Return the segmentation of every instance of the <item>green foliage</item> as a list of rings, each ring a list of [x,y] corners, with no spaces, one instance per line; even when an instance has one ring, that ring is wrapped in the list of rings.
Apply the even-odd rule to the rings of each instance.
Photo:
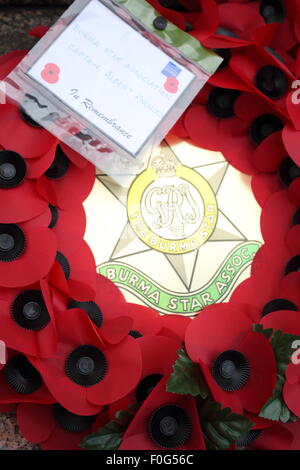
[[[209,400],[205,404],[201,411],[200,417],[202,430],[206,444],[207,450],[225,450],[229,448],[250,430],[253,424],[247,417],[233,413],[230,408],[222,408],[220,404]]]
[[[178,350],[178,358],[173,366],[173,371],[171,375],[167,384],[166,391],[179,394],[189,394],[195,397],[199,396],[204,399],[208,397],[209,391],[199,365],[193,362],[188,356],[184,349]]]

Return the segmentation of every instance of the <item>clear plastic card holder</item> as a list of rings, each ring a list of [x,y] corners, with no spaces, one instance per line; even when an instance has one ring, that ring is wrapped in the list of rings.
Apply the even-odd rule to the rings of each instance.
[[[159,144],[222,61],[217,55],[201,46],[198,41],[165,19],[144,0],[76,0],[10,74],[5,80],[6,95],[35,121],[63,142],[92,162],[100,169],[122,185],[127,185],[127,174],[137,174],[153,150]]]

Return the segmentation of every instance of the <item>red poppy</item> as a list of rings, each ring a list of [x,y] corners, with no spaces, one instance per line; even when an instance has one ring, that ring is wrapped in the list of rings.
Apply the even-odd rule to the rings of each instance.
[[[205,446],[194,398],[189,395],[179,395],[165,391],[168,378],[162,379],[155,389],[144,402],[126,431],[121,444],[118,450],[160,450],[164,449],[181,450],[205,450]]]
[[[252,414],[246,414],[246,415],[254,425],[247,433],[238,440],[237,447],[255,450],[290,450],[292,445],[293,435],[291,431],[282,423],[274,422],[261,418]]]
[[[255,33],[263,28],[267,29],[262,18],[259,13],[252,9],[250,5],[246,4],[230,3],[226,3],[224,4],[218,5],[218,17],[219,19],[217,27],[213,30],[209,36],[205,38],[197,28],[195,32],[192,30],[190,34],[197,38],[208,48],[232,48],[246,46],[256,41],[257,37]]]
[[[1,406],[7,405],[11,405],[18,403],[31,403],[50,404],[55,403],[55,400],[45,385],[41,376],[37,370],[32,366],[27,357],[16,351],[9,350],[8,360],[4,368],[0,372],[0,402]]]
[[[54,311],[59,312],[67,309],[75,308],[79,308],[84,311],[93,323],[98,327],[101,334],[106,341],[111,344],[116,344],[125,338],[133,327],[133,320],[129,316],[126,302],[120,290],[115,285],[115,284],[99,274],[96,275],[96,296],[92,300],[78,301],[68,295],[64,295],[55,290],[53,293],[53,299]]]
[[[132,327],[131,335],[136,338],[147,335],[154,335],[159,334],[162,327],[162,323],[160,314],[156,311],[148,307],[131,303],[126,303],[124,307],[124,314],[129,317],[133,320]]]
[[[56,64],[52,63],[47,63],[44,67],[44,68],[41,72],[41,76],[43,80],[50,84],[54,84],[58,82],[59,81],[59,77],[61,70]]]
[[[256,200],[261,207],[264,207],[267,201],[272,194],[283,189],[283,186],[277,174],[265,173],[259,173],[252,176],[251,182],[251,186],[253,194]]]
[[[83,238],[85,233],[86,227],[86,216],[84,208],[81,204],[75,205],[67,209],[62,209],[58,207],[49,204],[47,210],[49,218],[49,222],[48,226],[55,232],[58,238],[62,238],[65,236],[64,233],[66,230],[69,234],[75,228],[77,236]]]
[[[49,287],[46,281],[43,280],[39,283],[29,286],[25,289],[3,289],[0,295],[0,309],[1,331],[1,337],[7,346],[28,355],[44,357],[49,357],[55,352],[57,343],[56,338],[56,333],[55,320]]]
[[[233,56],[230,62],[232,70],[259,96],[263,99],[267,101],[280,112],[287,115],[286,104],[286,99],[291,87],[292,82],[296,79],[295,75],[289,67],[284,63],[283,59],[276,59],[278,58],[263,48],[254,48],[246,54],[240,53]]]
[[[22,222],[31,219],[40,215],[47,209],[47,202],[36,193],[35,182],[27,179],[26,178],[28,171],[28,165],[25,159],[20,155],[14,152],[5,150],[0,150],[0,197],[2,202],[0,210],[0,219],[2,223]]]
[[[66,146],[58,145],[56,151],[54,159],[52,163],[45,173],[37,181],[37,189],[41,196],[54,206],[57,206],[63,209],[67,209],[76,205],[81,204],[87,198],[93,187],[95,179],[95,167],[87,161],[83,169],[82,160],[78,160],[76,152],[69,151]]]
[[[55,234],[49,229],[41,225],[37,225],[34,218],[32,220],[18,224],[0,224],[0,285],[4,287],[19,287],[28,286],[40,280],[48,274],[54,262],[57,249],[57,239]]]
[[[177,123],[171,132],[182,138],[190,138],[192,143],[202,148],[215,151],[219,151],[222,146],[219,129],[220,124],[222,120],[232,121],[234,114],[234,104],[240,93],[236,90],[213,87],[208,83],[201,91],[197,98],[197,102],[190,106],[180,120],[181,126]]]
[[[80,444],[83,438],[92,433],[96,422],[98,427],[106,424],[109,420],[106,412],[102,412],[98,415],[86,416],[77,415],[70,412],[57,403],[49,405],[27,403],[25,404],[20,404],[17,409],[17,422],[23,435],[29,442],[39,444],[40,448],[44,450],[82,450]]]
[[[262,165],[264,171],[274,171],[274,167],[278,167],[280,162],[283,158],[283,150],[281,132],[284,126],[285,119],[273,110],[269,105],[253,94],[243,94],[236,99],[234,106],[235,117],[229,120],[224,120],[220,123],[219,128],[220,139],[223,143],[221,150],[227,161],[233,166],[242,172],[248,174],[254,174],[260,171],[260,165]],[[270,160],[268,163],[268,156]]]
[[[286,51],[290,50],[297,42],[294,30],[295,21],[297,18],[297,14],[299,11],[299,5],[297,0],[278,0],[270,2],[267,1],[263,2],[255,1],[248,4],[255,10],[260,13],[267,24],[274,24],[278,25],[275,35],[270,45],[274,49]]]
[[[36,159],[46,154],[50,151],[57,139],[45,130],[39,127],[33,122],[28,119],[28,116],[21,112],[19,107],[11,103],[7,102],[6,104],[1,105],[0,122],[0,145],[4,148],[18,153],[27,159],[32,158]],[[28,122],[32,122],[32,124],[28,124]]]
[[[91,300],[95,298],[96,292],[96,266],[94,257],[88,245],[82,238],[72,231],[68,232],[64,231],[57,240],[57,251],[54,264],[49,275],[49,283],[70,297],[76,300],[81,301]]]
[[[223,62],[220,65],[217,71],[209,78],[208,83],[214,86],[224,88],[237,90],[242,91],[251,91],[249,85],[244,81],[235,73],[231,67],[231,61],[234,56],[241,53],[239,48],[228,49],[224,48],[214,48],[215,52],[221,57],[223,58]],[[247,53],[248,48],[243,48],[242,50],[244,54],[248,54]]]
[[[134,403],[141,403],[149,396],[163,377],[169,376],[172,371],[172,367],[175,363],[177,359],[177,350],[181,348],[181,343],[177,340],[161,336],[149,336],[151,335],[138,338],[138,343],[141,351],[142,361],[142,370],[141,377],[136,387],[128,394],[117,401],[110,405],[110,413],[112,420],[114,417],[116,412],[120,410],[126,410],[128,406]]]
[[[188,354],[193,361],[200,364],[211,392],[215,400],[225,407],[230,407],[235,413],[242,413],[244,409],[251,412],[257,413],[271,396],[276,383],[276,363],[272,347],[264,335],[252,331],[252,324],[258,321],[259,313],[256,309],[246,305],[232,305],[221,304],[210,306],[203,310],[199,316],[195,318],[186,331],[186,346]]]
[[[141,354],[137,341],[128,336],[118,344],[110,345],[102,339],[100,330],[93,324],[85,313],[79,309],[71,309],[64,312],[59,312],[56,316],[56,321],[58,336],[58,346],[55,354],[50,358],[45,359],[30,357],[30,361],[38,369],[49,389],[57,401],[70,412],[83,415],[95,415],[103,406],[119,399],[135,387],[140,377],[141,371]]]

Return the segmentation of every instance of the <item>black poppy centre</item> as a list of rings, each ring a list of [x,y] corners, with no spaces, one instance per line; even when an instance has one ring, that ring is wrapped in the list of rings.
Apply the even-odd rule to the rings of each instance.
[[[43,382],[40,374],[33,366],[26,357],[21,355],[17,355],[10,359],[9,359],[4,368],[4,375],[8,384],[12,390],[20,394],[30,394],[35,392],[41,387]]]
[[[18,225],[14,224],[0,224],[0,261],[5,262],[10,262],[15,260],[19,258],[22,254],[25,248],[26,241],[24,233]]]
[[[107,360],[102,351],[95,347],[90,345],[83,345],[73,350],[67,359],[65,365],[66,375],[75,383],[83,387],[90,387],[102,381],[106,375],[108,366]]]
[[[66,409],[58,403],[52,406],[53,414],[55,420],[62,429],[69,432],[76,433],[83,432],[89,429],[90,427],[96,419],[98,415],[84,416],[78,415],[71,412]]]
[[[184,409],[176,405],[167,404],[162,406],[153,412],[149,421],[149,433],[152,440],[159,446],[163,448],[174,449],[182,446],[187,443],[191,436],[192,430],[192,424],[190,418]]]
[[[50,317],[41,291],[35,290],[27,290],[20,293],[15,299],[12,304],[11,308],[12,312],[12,316],[15,322],[21,327],[25,329],[34,331],[38,331],[46,327],[50,321]]]
[[[223,390],[229,392],[233,392],[238,390],[245,386],[250,376],[250,367],[249,363],[247,359],[243,354],[238,351],[233,350],[225,351],[218,356],[215,361],[212,368],[212,374],[215,381]]]
[[[15,152],[7,150],[2,150],[4,151],[0,151],[0,189],[8,189],[13,188],[19,185],[24,179],[26,175],[27,170],[27,166],[25,161],[22,156]]]

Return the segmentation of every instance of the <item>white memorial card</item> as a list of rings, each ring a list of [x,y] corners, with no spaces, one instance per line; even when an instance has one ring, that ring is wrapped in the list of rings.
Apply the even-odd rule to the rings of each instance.
[[[27,72],[27,75],[46,88],[62,102],[133,156],[137,155],[171,109],[196,77],[193,73],[173,59],[141,35],[112,11],[97,0],[91,0],[84,8],[37,60]]]

